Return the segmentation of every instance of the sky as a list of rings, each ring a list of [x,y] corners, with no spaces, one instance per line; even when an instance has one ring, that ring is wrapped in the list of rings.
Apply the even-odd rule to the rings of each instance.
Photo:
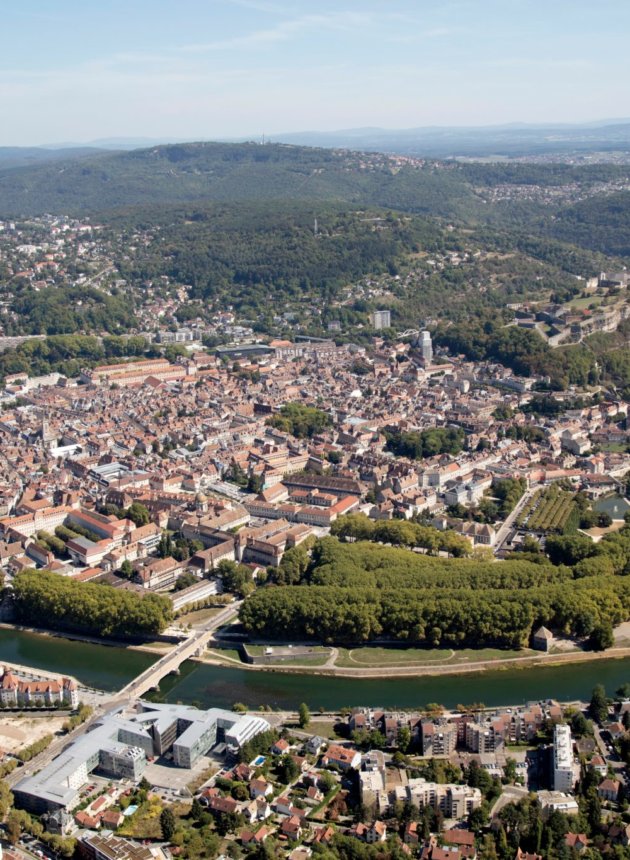
[[[0,146],[49,144],[121,137],[203,140],[311,130],[324,131],[362,127],[478,126],[514,122],[577,122],[630,116],[630,2],[624,0],[414,0],[123,0],[6,0],[0,11]]]

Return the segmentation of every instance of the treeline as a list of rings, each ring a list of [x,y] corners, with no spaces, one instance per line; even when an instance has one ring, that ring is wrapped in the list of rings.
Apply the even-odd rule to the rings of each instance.
[[[323,431],[332,425],[332,419],[328,413],[316,408],[307,406],[297,402],[284,403],[279,412],[268,419],[267,424],[275,428],[291,434],[298,438],[310,438],[314,435]]]
[[[410,521],[400,520],[374,521],[364,514],[358,513],[339,517],[331,526],[331,534],[338,537],[343,541],[353,540],[370,541],[414,548],[424,548],[429,553],[446,552],[456,557],[462,557],[470,554],[472,547],[468,540],[452,530],[441,531],[433,527],[421,525]]]
[[[465,436],[464,431],[458,427],[450,427],[446,428],[433,428],[421,431],[402,431],[395,429],[385,429],[384,434],[387,440],[386,449],[399,456],[407,457],[411,459],[420,459],[446,453],[446,454],[457,455],[463,448]]]
[[[583,200],[570,207],[564,208],[561,212],[562,217],[547,221],[549,232],[557,238],[574,244],[610,255],[625,257],[630,256],[630,193],[625,190],[616,194],[598,196]]]
[[[16,753],[16,757],[23,762],[27,762],[48,748],[53,740],[53,735],[48,734],[24,748],[20,750]]]
[[[507,561],[500,564],[418,557],[406,551],[380,547],[368,543],[340,544],[330,537],[315,544],[311,568],[305,573],[308,584],[262,588],[250,597],[241,608],[240,619],[249,633],[266,638],[308,638],[328,642],[364,643],[378,637],[433,646],[497,646],[517,648],[527,643],[533,627],[542,623],[572,635],[587,636],[599,628],[613,626],[627,618],[630,607],[630,580],[608,576],[584,576],[576,580],[571,569],[526,561]]]
[[[549,536],[546,541],[546,551],[552,562],[557,565],[574,565],[578,575],[585,576],[606,574],[626,576],[630,574],[630,526],[627,525],[619,531],[607,534],[598,543],[594,543],[590,538],[584,535],[576,534]]]
[[[565,585],[551,585],[523,591],[489,589],[485,590],[436,588],[430,589],[369,589],[359,586],[352,588],[324,586],[288,586],[267,588],[253,594],[241,609],[240,618],[249,633],[266,638],[299,639],[315,639],[324,642],[364,643],[379,637],[430,646],[519,648],[527,644],[533,627],[542,623],[578,636],[590,635],[596,627],[613,626],[626,618],[630,609],[630,586],[622,580],[594,578],[575,581],[569,594]]]
[[[565,348],[551,349],[538,333],[515,326],[507,327],[490,319],[480,318],[446,328],[439,328],[435,334],[435,342],[448,348],[453,353],[463,353],[469,359],[475,361],[496,361],[513,370],[516,374],[528,377],[535,375],[550,376],[552,389],[565,390],[570,384],[583,385],[593,384],[598,381],[597,360],[592,351],[580,344]]]
[[[17,574],[13,581],[14,606],[18,620],[27,624],[99,636],[125,639],[160,634],[172,618],[170,601],[162,596],[152,594],[140,597],[133,593],[102,584],[81,583],[48,571],[25,570]]]
[[[82,286],[63,286],[37,291],[29,287],[25,289],[18,288],[11,304],[11,310],[16,317],[7,317],[4,326],[6,335],[42,335],[69,334],[86,331],[118,333],[127,331],[138,324],[133,312],[133,302],[128,291],[124,294],[109,294],[93,287]]]
[[[13,374],[43,375],[54,371],[70,377],[76,377],[84,367],[88,367],[103,363],[115,363],[126,357],[156,358],[163,354],[170,358],[168,347],[163,350],[158,346],[151,345],[143,336],[106,336],[101,339],[91,335],[70,334],[68,335],[55,335],[40,339],[28,340],[0,354],[0,379]]]

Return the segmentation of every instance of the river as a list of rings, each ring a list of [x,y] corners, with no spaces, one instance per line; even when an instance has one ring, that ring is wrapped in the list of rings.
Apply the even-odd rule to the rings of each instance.
[[[159,656],[127,648],[88,643],[64,638],[56,635],[45,636],[22,631],[0,628],[0,663],[5,662],[75,677],[85,685],[109,692],[118,690],[151,665]]]
[[[434,701],[451,708],[460,703],[484,702],[488,706],[512,704],[547,698],[570,700],[588,698],[594,685],[602,682],[610,694],[630,679],[630,659],[605,660],[551,667],[497,670],[483,673],[414,678],[353,679],[315,675],[256,671],[187,662],[181,666],[181,675],[164,678],[157,700],[230,708],[237,701],[256,709],[262,704],[282,709],[295,709],[303,700],[312,709],[336,710],[345,706],[370,706],[416,708]],[[0,660],[77,677],[84,684],[108,691],[119,689],[157,659],[151,654],[119,647],[100,645],[0,628]]]
[[[434,701],[451,708],[460,703],[483,702],[487,705],[517,704],[536,699],[556,698],[564,701],[589,698],[594,685],[602,682],[610,693],[630,680],[630,658],[524,669],[502,669],[476,674],[413,678],[391,678],[349,679],[294,673],[266,672],[187,662],[182,665],[180,675],[165,678],[156,699],[172,702],[183,702],[204,707],[230,707],[236,702],[243,702],[251,708],[267,705],[283,709],[294,709],[303,701],[312,709],[336,710],[349,705],[369,705],[390,708],[416,708]],[[153,655],[127,648],[85,643],[56,636],[46,636],[0,628],[0,660],[74,676],[86,685],[110,692],[119,689],[157,659]]]
[[[411,678],[352,679],[314,675],[275,673],[188,663],[182,665],[180,677],[167,677],[162,683],[160,695],[154,698],[160,701],[193,703],[202,707],[231,707],[234,702],[241,702],[253,709],[265,704],[280,709],[296,709],[301,702],[306,702],[311,709],[337,710],[345,706],[368,706],[390,708],[418,708],[434,701],[450,708],[462,703],[482,702],[489,706],[516,704],[553,697],[562,701],[590,698],[592,687],[601,682],[611,694],[630,679],[630,658],[539,668],[497,670],[484,673]]]

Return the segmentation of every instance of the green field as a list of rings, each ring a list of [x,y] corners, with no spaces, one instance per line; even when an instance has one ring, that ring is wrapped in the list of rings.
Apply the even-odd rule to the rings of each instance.
[[[340,648],[335,665],[342,668],[377,668],[391,666],[403,667],[408,666],[419,666],[435,664],[464,664],[496,660],[501,660],[526,656],[532,652],[528,649],[518,650],[508,650],[488,648],[478,649],[463,649],[459,650],[447,649],[365,647],[356,649]]]

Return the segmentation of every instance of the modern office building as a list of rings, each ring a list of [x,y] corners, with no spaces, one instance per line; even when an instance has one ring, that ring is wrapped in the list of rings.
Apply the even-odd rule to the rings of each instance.
[[[111,778],[127,779],[137,782],[145,769],[148,757],[157,756],[172,752],[174,765],[189,769],[218,742],[224,742],[234,751],[257,734],[270,728],[269,723],[261,717],[251,717],[219,709],[203,711],[187,706],[152,703],[141,701],[133,712],[123,714],[120,708],[106,715],[89,731],[73,743],[35,775],[21,780],[13,790],[17,806],[39,814],[60,809],[71,810],[79,801],[81,787],[87,782],[92,771],[98,771]]]

